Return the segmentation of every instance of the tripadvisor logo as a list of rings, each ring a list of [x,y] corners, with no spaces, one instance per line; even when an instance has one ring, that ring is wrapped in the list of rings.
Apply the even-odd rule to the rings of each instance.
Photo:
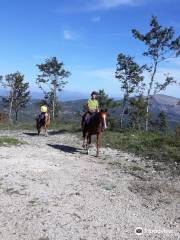
[[[140,227],[138,227],[135,229],[135,233],[138,235],[142,235],[143,233],[143,229]]]

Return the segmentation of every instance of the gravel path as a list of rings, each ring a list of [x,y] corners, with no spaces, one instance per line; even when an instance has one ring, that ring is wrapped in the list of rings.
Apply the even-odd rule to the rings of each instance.
[[[82,149],[80,140],[76,136],[59,132],[50,132],[49,137],[39,136],[32,132],[15,131],[11,132],[1,130],[0,135],[13,136],[27,143],[23,145],[8,147],[0,147],[0,240],[97,240],[154,239],[159,240],[180,239],[180,180],[178,176],[173,176],[163,164],[156,164],[149,159],[144,160],[126,153],[108,148],[101,149],[99,158],[95,158],[95,147],[90,148],[90,155],[86,155]],[[140,234],[136,233],[138,227]]]

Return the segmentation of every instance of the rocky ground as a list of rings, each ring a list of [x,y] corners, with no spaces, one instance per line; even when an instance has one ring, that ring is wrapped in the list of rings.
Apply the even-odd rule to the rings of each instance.
[[[81,146],[81,142],[76,136],[59,131],[50,133],[47,138],[42,135],[38,137],[35,132],[23,131],[1,131],[0,135],[13,136],[26,143],[22,145],[9,147],[5,146],[0,147],[0,240],[7,240],[94,240],[157,239],[162,240],[171,239],[175,240],[180,239],[180,177],[176,174],[176,164],[170,170],[168,166],[162,163],[156,163],[148,159],[141,159],[131,154],[109,148],[101,148],[100,157],[96,158],[94,146],[90,150],[90,154],[86,155]]]

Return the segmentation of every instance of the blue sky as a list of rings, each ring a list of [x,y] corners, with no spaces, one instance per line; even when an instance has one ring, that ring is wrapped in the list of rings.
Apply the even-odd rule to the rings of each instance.
[[[72,73],[68,84],[65,89],[70,91],[74,91],[88,93],[94,90],[104,89],[110,96],[122,96],[119,81],[113,77],[116,69],[116,61],[118,53],[122,52],[134,56],[138,63],[144,63],[147,59],[141,55],[144,48],[143,44],[132,38],[131,29],[136,28],[143,32],[147,32],[150,19],[152,15],[158,16],[159,22],[164,26],[173,26],[177,35],[180,35],[180,7],[179,0],[74,0],[31,0],[27,1],[23,0],[0,0],[0,27],[1,31],[0,44],[0,74],[4,75],[18,70],[24,74],[26,81],[30,82],[32,91],[38,90],[35,82],[38,71],[36,64],[40,64],[48,57],[56,56],[59,60],[64,62],[65,68]],[[170,73],[178,79],[180,75],[180,60],[176,59],[159,67],[158,79],[161,79],[164,73]],[[173,86],[163,93],[178,97],[180,96],[178,86]]]

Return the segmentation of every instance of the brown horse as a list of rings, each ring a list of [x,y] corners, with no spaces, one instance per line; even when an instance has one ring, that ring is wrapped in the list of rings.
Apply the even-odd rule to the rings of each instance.
[[[103,130],[107,128],[106,123],[107,114],[107,110],[100,110],[102,111],[95,113],[93,116],[92,115],[88,124],[86,123],[83,128],[83,139],[84,137],[83,144],[83,148],[85,148],[87,152],[87,155],[89,152],[89,147],[91,143],[91,137],[92,135],[96,135],[96,156],[99,156],[99,152],[100,142],[102,136]]]
[[[50,124],[50,115],[49,113],[45,113],[44,118],[42,119],[38,116],[36,119],[36,126],[38,133],[39,136],[40,134],[42,126],[43,128],[44,126],[45,132],[45,136],[48,136],[48,132],[47,131]]]

